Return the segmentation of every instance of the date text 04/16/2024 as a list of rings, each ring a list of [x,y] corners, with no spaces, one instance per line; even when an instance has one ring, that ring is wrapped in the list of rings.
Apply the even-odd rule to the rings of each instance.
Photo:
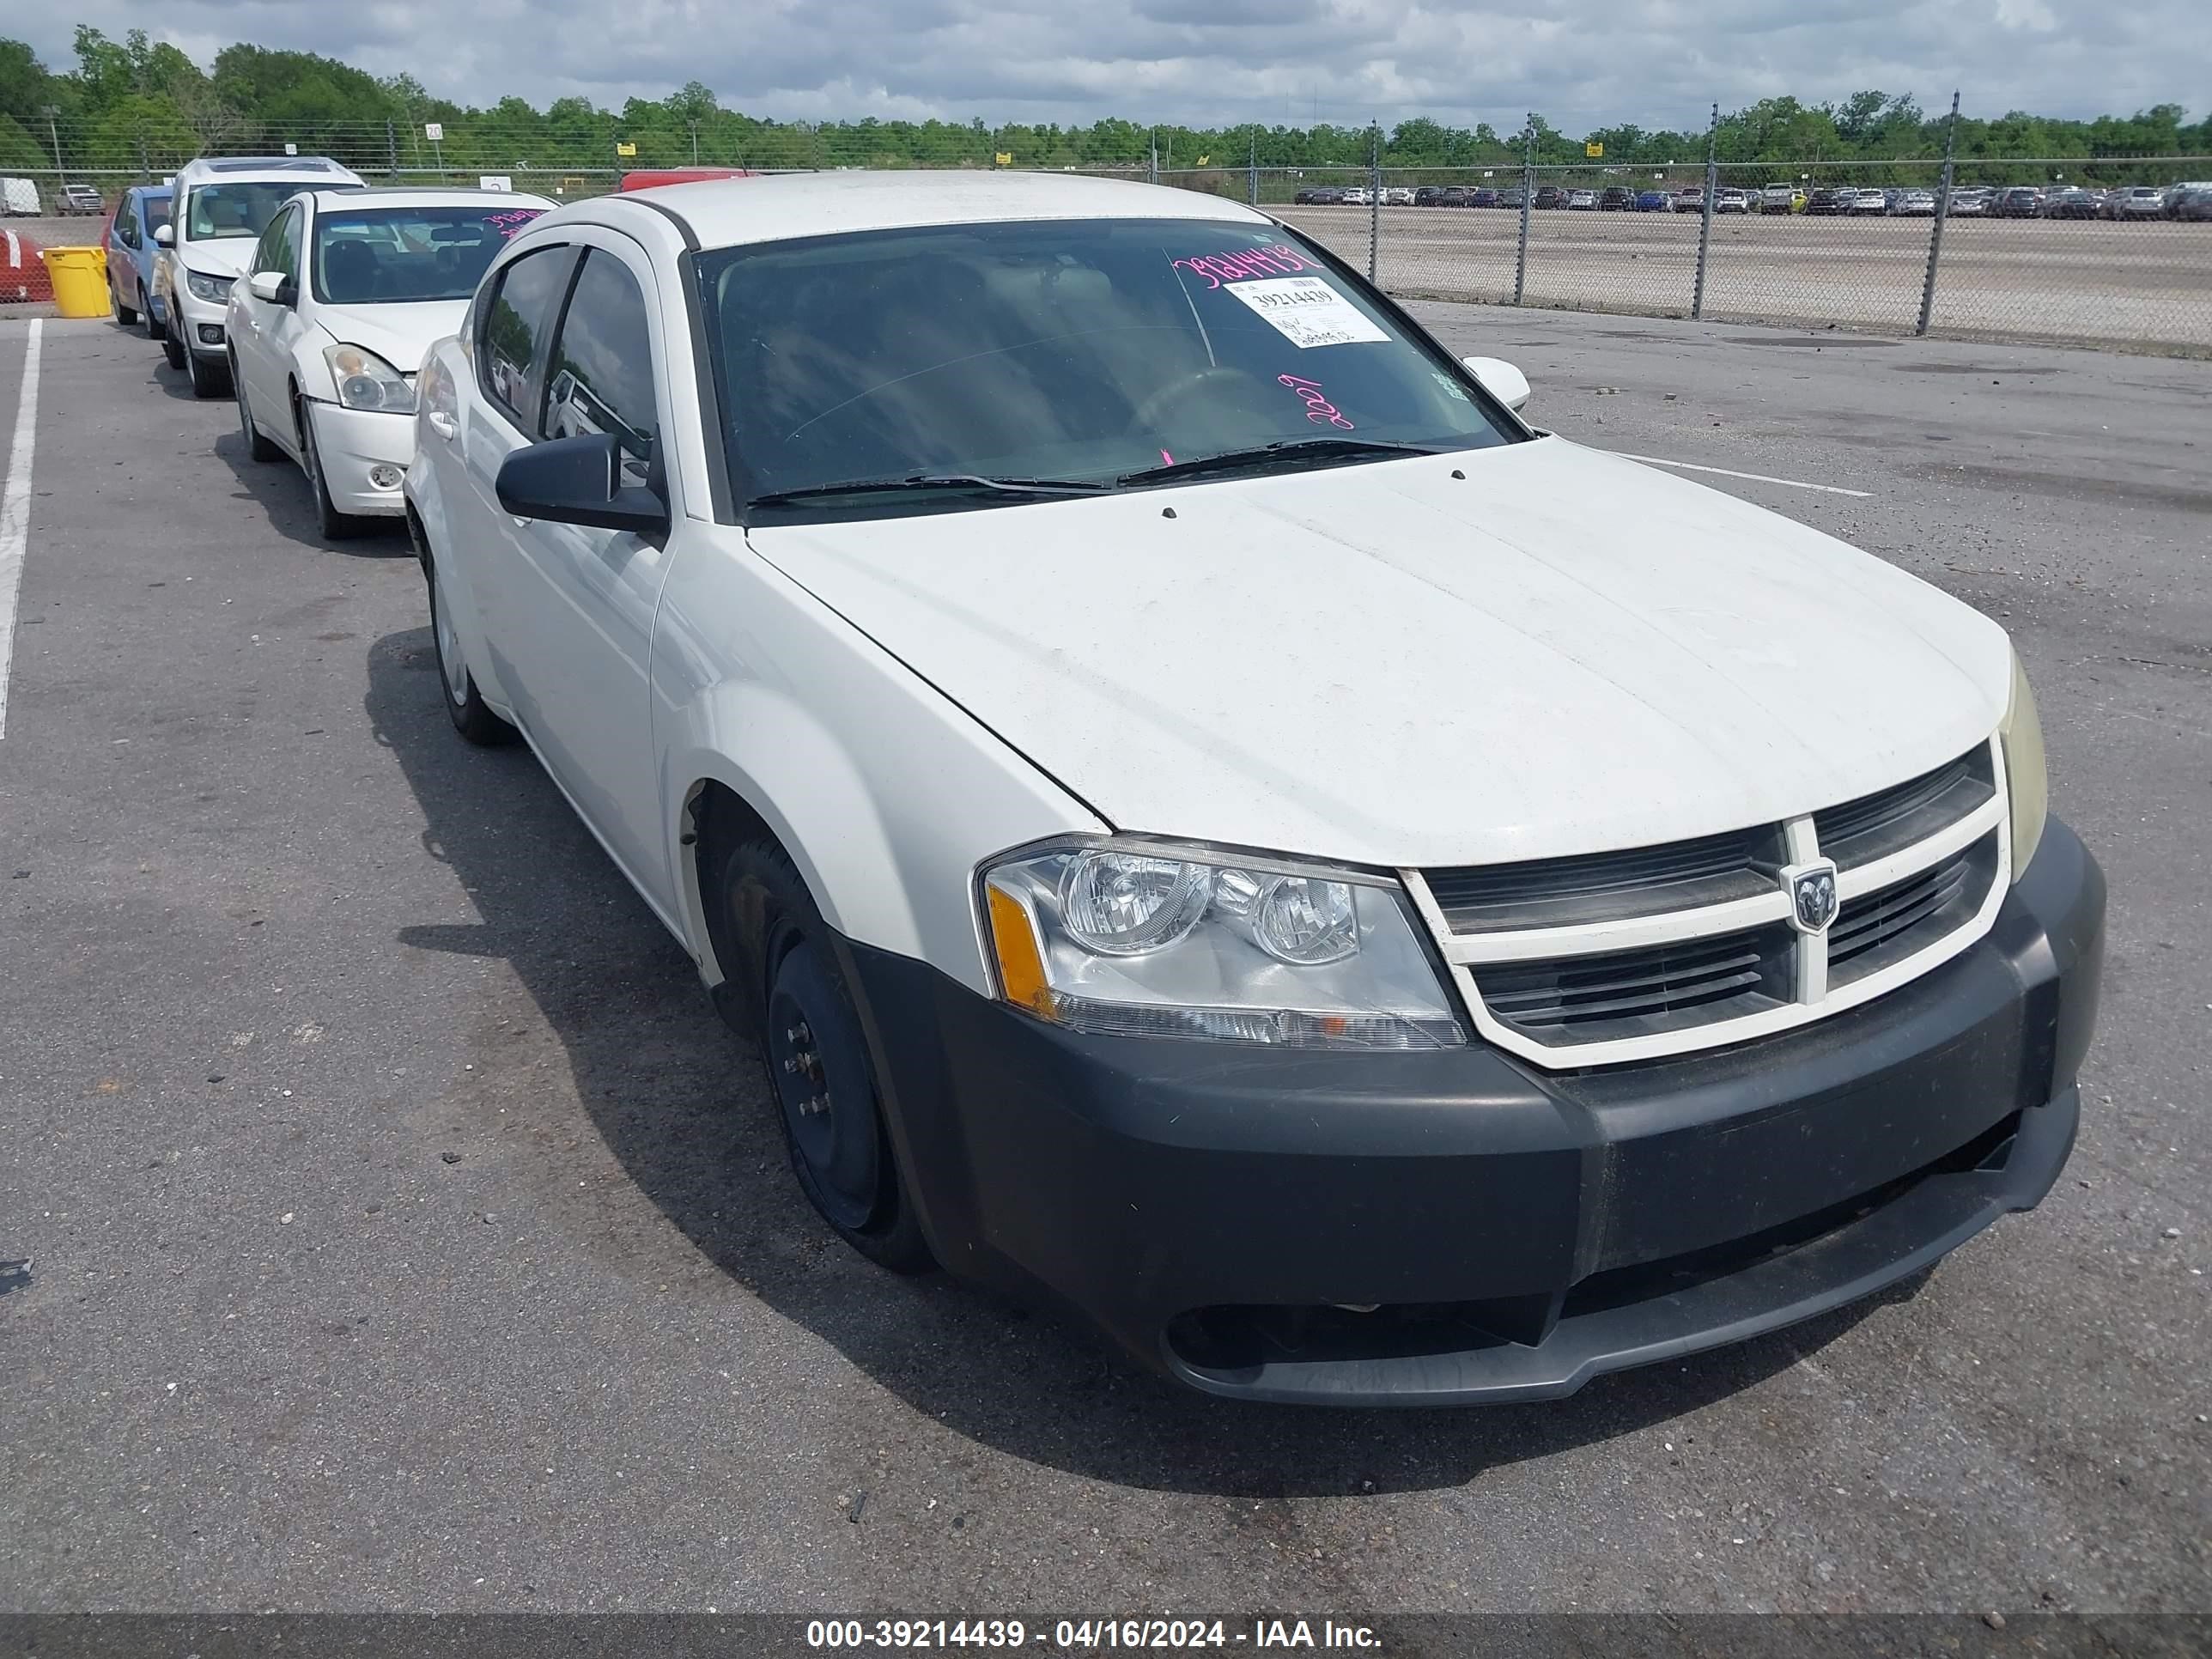
[[[1093,1619],[1054,1620],[1048,1638],[1045,1626],[1003,1620],[834,1620],[810,1621],[805,1632],[809,1647],[827,1650],[872,1649],[1033,1648],[1047,1651],[1087,1652],[1107,1650],[1246,1648],[1257,1650],[1322,1650],[1381,1651],[1381,1639],[1369,1626],[1324,1619],[1256,1619],[1240,1627],[1224,1620]]]

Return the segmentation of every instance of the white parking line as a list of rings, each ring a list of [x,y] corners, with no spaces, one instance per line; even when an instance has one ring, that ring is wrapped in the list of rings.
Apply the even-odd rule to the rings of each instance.
[[[23,356],[18,408],[5,479],[4,494],[0,494],[0,738],[5,737],[7,699],[16,625],[15,612],[27,541],[43,319],[33,319],[29,324]]]
[[[1722,476],[1857,498],[1871,498],[1873,492],[1751,473],[1660,458],[1631,454],[1625,452],[1611,452],[1626,459],[1647,464]]]

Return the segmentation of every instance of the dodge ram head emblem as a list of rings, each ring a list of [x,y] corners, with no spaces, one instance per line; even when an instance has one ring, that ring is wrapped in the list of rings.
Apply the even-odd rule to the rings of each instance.
[[[1835,865],[1830,860],[1824,860],[1792,867],[1784,872],[1784,886],[1791,899],[1793,926],[1804,933],[1817,933],[1825,930],[1835,919],[1838,908]]]

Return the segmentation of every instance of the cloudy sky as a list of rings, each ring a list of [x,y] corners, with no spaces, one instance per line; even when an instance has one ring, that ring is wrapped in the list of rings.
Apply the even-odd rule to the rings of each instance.
[[[2179,101],[2197,118],[2212,95],[2212,4],[2202,0],[71,0],[22,9],[0,33],[25,34],[52,66],[67,65],[73,25],[88,21],[116,34],[139,26],[204,62],[230,40],[323,52],[382,74],[407,70],[438,93],[475,105],[514,92],[538,104],[570,94],[611,105],[703,79],[728,106],[782,118],[887,117],[1084,121],[1112,113],[1144,121],[1389,122],[1416,113],[1512,130],[1532,108],[1569,131],[1628,120],[1650,127],[1700,127],[1711,100],[1730,108],[1775,94],[1826,101],[1866,87],[1912,93],[1932,111],[1962,87],[1968,113],[1991,116],[2013,109],[2076,117]]]

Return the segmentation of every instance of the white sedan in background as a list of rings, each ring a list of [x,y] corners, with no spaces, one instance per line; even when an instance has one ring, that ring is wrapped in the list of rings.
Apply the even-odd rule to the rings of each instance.
[[[357,533],[370,518],[398,518],[404,512],[401,487],[413,450],[414,377],[432,343],[457,331],[479,280],[513,234],[555,204],[532,196],[478,190],[325,190],[302,191],[272,218],[229,301],[226,328],[240,423],[252,458],[267,462],[288,453],[302,465],[313,487],[320,532],[330,539]]]

